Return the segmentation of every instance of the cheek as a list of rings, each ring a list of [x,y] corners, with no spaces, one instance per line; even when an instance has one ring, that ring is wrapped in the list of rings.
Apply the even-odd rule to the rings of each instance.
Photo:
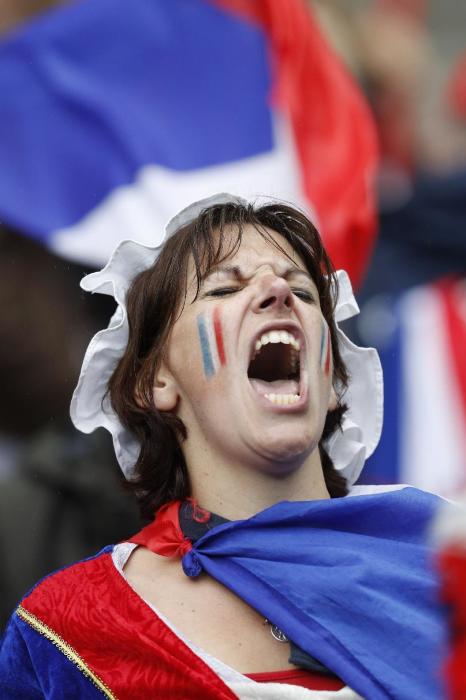
[[[329,328],[325,320],[322,318],[321,331],[320,354],[320,367],[325,377],[329,376],[331,364],[331,350],[330,333]]]
[[[197,316],[197,334],[203,366],[204,373],[207,378],[211,378],[218,372],[221,367],[226,365],[226,357],[223,336],[223,331],[220,307],[216,306],[212,309],[201,313]]]

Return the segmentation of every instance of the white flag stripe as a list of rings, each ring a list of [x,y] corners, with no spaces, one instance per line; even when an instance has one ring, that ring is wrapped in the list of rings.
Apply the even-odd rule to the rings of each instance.
[[[219,369],[220,365],[220,361],[218,351],[213,320],[213,313],[211,312],[205,314],[206,326],[208,334],[211,354],[212,360],[214,367],[216,373]]]
[[[133,184],[118,188],[74,226],[55,231],[50,240],[50,246],[58,255],[99,267],[106,263],[115,246],[123,239],[133,239],[143,243],[153,245],[159,241],[166,223],[173,215],[192,202],[221,191],[225,191],[250,198],[267,194],[266,201],[272,196],[290,202],[306,210],[317,224],[316,216],[302,189],[299,163],[288,119],[275,117],[274,134],[275,148],[267,153],[229,163],[188,172],[178,172],[156,165],[149,165],[140,170]]]
[[[404,394],[403,399],[402,424],[400,428],[402,450],[400,480],[418,487],[447,497],[458,492],[459,487],[464,486],[464,475],[466,471],[466,441],[462,416],[461,400],[451,361],[447,331],[439,292],[431,287],[415,288],[405,296],[400,310],[403,337],[402,364]]]

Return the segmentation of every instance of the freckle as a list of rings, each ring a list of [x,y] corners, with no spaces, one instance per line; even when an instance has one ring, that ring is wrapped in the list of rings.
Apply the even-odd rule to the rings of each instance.
[[[194,613],[197,611],[194,609],[192,609],[191,612]]]

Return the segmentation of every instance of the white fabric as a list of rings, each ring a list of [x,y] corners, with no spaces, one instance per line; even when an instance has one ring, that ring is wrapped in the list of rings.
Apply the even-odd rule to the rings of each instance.
[[[141,598],[170,629],[173,633],[210,667],[235,694],[241,700],[303,700],[361,700],[361,696],[356,693],[347,686],[338,691],[313,691],[297,686],[280,683],[257,683],[203,650],[191,641],[182,633],[152,604]],[[112,559],[116,568],[126,581],[124,567],[131,553],[137,545],[130,543],[120,543],[113,548]]]
[[[84,290],[114,296],[118,306],[107,328],[98,332],[91,341],[85,355],[79,380],[71,401],[71,417],[76,427],[87,434],[99,427],[104,427],[111,433],[118,462],[127,478],[131,478],[140,448],[139,443],[121,424],[114,411],[106,394],[108,382],[126,347],[128,336],[128,324],[125,301],[127,292],[136,275],[153,264],[158,256],[164,241],[179,229],[197,217],[202,210],[214,204],[231,201],[245,203],[247,201],[233,195],[222,193],[194,203],[175,216],[168,224],[164,233],[154,240],[154,246],[143,245],[134,241],[123,241],[115,250],[106,266],[100,271],[86,276],[80,283]],[[335,466],[351,485],[356,481],[368,456],[373,452],[380,438],[383,416],[383,382],[381,365],[376,351],[371,348],[361,348],[353,344],[338,327],[338,339],[341,353],[349,372],[350,380],[344,399],[349,408],[343,420],[342,429],[335,432],[328,441],[327,448]],[[337,323],[347,319],[359,312],[346,271],[337,271],[339,286],[335,315]]]
[[[432,286],[414,288],[405,294],[400,305],[400,333],[403,340],[401,357],[403,381],[403,421],[400,425],[401,459],[400,478],[418,488],[446,497],[455,497],[464,486],[466,439],[461,393],[458,389],[456,372],[452,371],[450,343],[446,326],[444,306],[440,295]]]
[[[287,684],[275,683],[256,683],[254,684],[233,683],[228,684],[237,697],[243,700],[351,700],[364,700],[361,696],[347,686],[338,691],[309,690],[301,687]]]
[[[162,231],[167,220],[183,207],[218,191],[218,182],[227,191],[250,199],[265,192],[284,201],[294,202],[316,220],[316,212],[311,209],[311,204],[303,189],[300,166],[294,137],[288,119],[273,110],[273,147],[268,151],[249,157],[193,170],[178,171],[153,163],[140,168],[132,183],[118,187],[74,225],[54,231],[49,242],[53,250],[60,256],[97,267],[105,264],[115,246],[126,238],[134,238],[147,245],[154,245],[154,231]]]
[[[353,496],[372,495],[382,493],[386,493],[406,488],[410,488],[410,485],[404,484],[379,484],[377,485],[356,485],[352,487],[347,495],[349,497]]]

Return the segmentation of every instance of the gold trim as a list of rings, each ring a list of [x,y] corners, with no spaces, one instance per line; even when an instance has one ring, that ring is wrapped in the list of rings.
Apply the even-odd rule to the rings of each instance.
[[[109,700],[118,700],[107,685],[88,667],[86,663],[76,651],[64,640],[41,620],[21,606],[19,606],[16,611],[17,615],[26,622],[34,629],[50,641],[95,685]]]

